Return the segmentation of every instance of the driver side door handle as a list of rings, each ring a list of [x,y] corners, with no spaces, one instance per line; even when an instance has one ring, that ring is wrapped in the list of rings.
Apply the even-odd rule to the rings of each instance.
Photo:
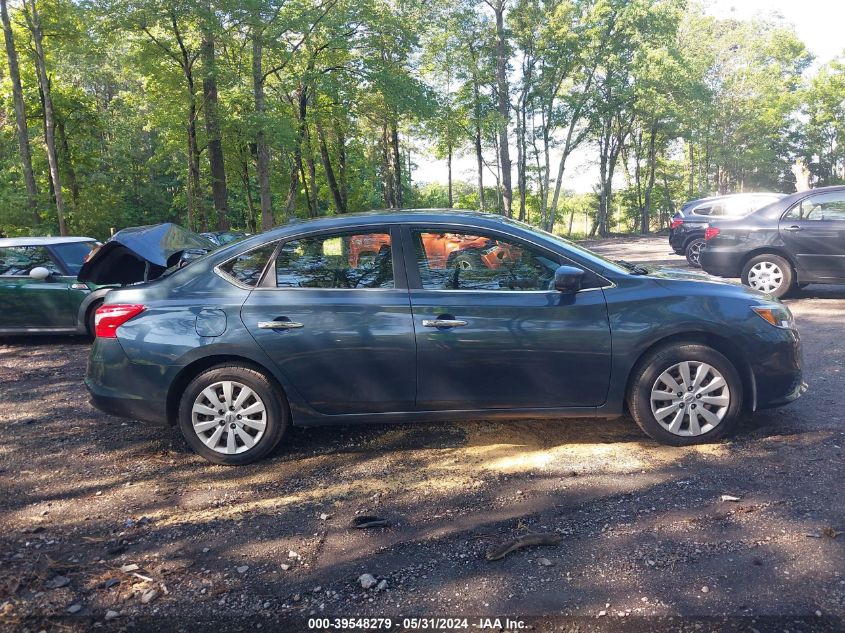
[[[444,328],[461,327],[468,325],[468,322],[464,320],[450,319],[444,319],[439,318],[435,319],[425,319],[421,322],[424,327]]]

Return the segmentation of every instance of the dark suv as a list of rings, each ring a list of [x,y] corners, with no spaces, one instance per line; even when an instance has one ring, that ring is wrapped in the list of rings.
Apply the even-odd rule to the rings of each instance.
[[[812,283],[845,284],[845,186],[833,186],[792,194],[739,220],[731,222],[713,222],[706,232],[707,246],[701,253],[701,266],[709,273],[724,277],[740,277],[745,285],[780,298],[795,287]]]
[[[670,225],[669,241],[675,253],[686,257],[690,265],[699,268],[701,248],[705,245],[704,232],[709,222],[715,218],[740,218],[783,197],[784,194],[761,192],[717,196],[693,200],[686,203],[674,217]]]

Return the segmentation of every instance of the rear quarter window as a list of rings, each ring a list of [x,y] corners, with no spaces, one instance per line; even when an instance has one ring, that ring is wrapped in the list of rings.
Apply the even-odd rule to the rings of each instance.
[[[218,267],[220,271],[233,280],[244,286],[254,287],[259,283],[262,274],[276,247],[277,243],[264,245],[235,257],[222,264]]]

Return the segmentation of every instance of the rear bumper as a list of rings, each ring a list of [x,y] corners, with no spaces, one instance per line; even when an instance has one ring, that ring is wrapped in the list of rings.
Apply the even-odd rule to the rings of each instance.
[[[84,381],[90,395],[90,401],[93,406],[102,411],[117,416],[162,423],[167,422],[167,408],[166,404],[169,367],[159,365],[134,363],[129,360],[118,340],[97,338],[93,344]]]
[[[717,246],[708,243],[707,247],[702,250],[700,258],[700,263],[703,270],[707,273],[721,277],[733,278],[737,278],[741,276],[742,268],[742,260],[744,253],[731,250],[722,249]]]
[[[126,398],[99,395],[89,387],[89,403],[99,410],[110,415],[162,424],[166,423],[166,412],[158,408],[145,401]]]

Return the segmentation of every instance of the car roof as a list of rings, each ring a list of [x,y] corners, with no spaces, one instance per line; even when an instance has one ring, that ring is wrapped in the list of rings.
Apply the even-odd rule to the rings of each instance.
[[[286,223],[248,237],[242,240],[228,244],[213,252],[214,260],[224,261],[232,252],[247,250],[263,242],[282,239],[302,233],[318,232],[324,229],[329,230],[370,226],[384,224],[412,224],[416,223],[431,224],[467,224],[474,228],[502,229],[507,228],[523,231],[533,229],[526,224],[497,214],[477,211],[435,208],[425,209],[390,209],[326,216],[304,220],[294,219]]]
[[[35,246],[46,246],[58,244],[85,242],[96,242],[95,238],[83,237],[63,236],[65,237],[30,237],[8,238],[0,238],[0,247]]]
[[[491,227],[497,225],[518,225],[518,222],[507,217],[492,213],[467,210],[428,208],[426,209],[389,209],[311,218],[306,220],[294,219],[258,235],[266,237],[273,235],[283,236],[302,231],[318,230],[324,227],[329,229],[347,226],[368,225],[384,223],[459,223],[471,221]]]
[[[784,199],[785,202],[791,202],[802,198],[811,195],[835,192],[841,192],[845,191],[845,185],[833,185],[831,186],[821,187],[797,192],[787,195]]]
[[[711,202],[722,200],[738,198],[761,196],[766,197],[773,197],[782,198],[789,194],[774,192],[760,191],[762,192],[748,192],[728,194],[724,194],[706,197],[693,200],[684,203],[685,207],[700,203]]]

